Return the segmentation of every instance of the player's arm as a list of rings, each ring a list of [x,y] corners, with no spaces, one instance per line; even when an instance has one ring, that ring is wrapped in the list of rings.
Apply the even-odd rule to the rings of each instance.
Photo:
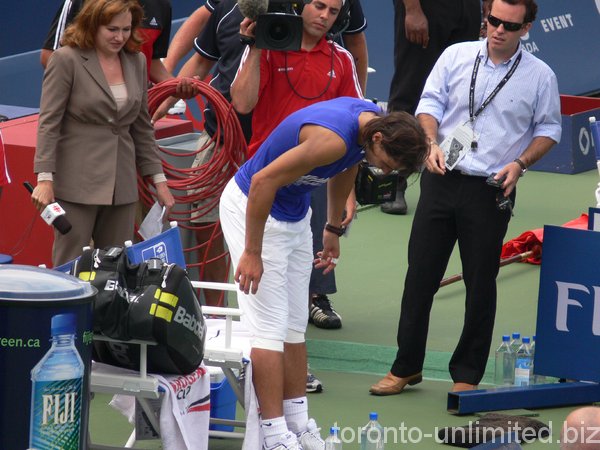
[[[332,163],[342,157],[346,150],[345,143],[341,137],[332,131],[316,125],[308,125],[303,127],[300,133],[299,145],[287,151],[252,177],[246,212],[246,225],[245,248],[236,269],[235,280],[239,283],[240,291],[256,293],[263,271],[261,254],[265,224],[270,212],[277,190],[282,187],[292,183],[315,168]]]

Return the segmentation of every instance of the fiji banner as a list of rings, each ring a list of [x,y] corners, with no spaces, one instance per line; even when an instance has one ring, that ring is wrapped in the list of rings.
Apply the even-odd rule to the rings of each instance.
[[[536,347],[534,366],[536,373],[555,377],[600,382],[600,265],[597,260],[600,253],[600,233],[553,226],[545,226],[537,318]]]

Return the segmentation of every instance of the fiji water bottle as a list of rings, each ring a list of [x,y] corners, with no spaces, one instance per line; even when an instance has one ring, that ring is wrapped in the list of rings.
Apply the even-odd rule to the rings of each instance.
[[[530,349],[530,341],[529,337],[522,337],[522,344],[516,354],[515,371],[515,386],[527,386],[531,384],[533,364],[532,355]]]
[[[502,338],[502,342],[500,346],[496,351],[495,356],[495,372],[494,381],[496,385],[514,385],[514,379],[515,356],[510,347],[510,336],[505,334]]]
[[[79,450],[84,364],[75,346],[75,334],[76,326],[74,314],[60,314],[52,317],[51,322],[52,345],[50,349],[31,371],[32,387],[30,429],[30,449],[39,450]]]
[[[512,337],[510,343],[511,350],[515,355],[521,345],[520,338],[520,333],[516,332],[512,332]]]
[[[360,446],[361,450],[384,450],[384,432],[383,428],[378,421],[378,414],[372,411],[369,415],[370,421],[361,429],[361,435]]]
[[[335,426],[330,428],[330,432],[329,436],[325,440],[325,450],[342,450],[342,442],[338,436],[339,428]]]

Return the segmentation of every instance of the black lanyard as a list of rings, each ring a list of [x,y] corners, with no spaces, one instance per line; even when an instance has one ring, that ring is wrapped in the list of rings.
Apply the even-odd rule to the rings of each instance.
[[[483,102],[477,111],[474,113],[474,99],[476,80],[480,63],[480,52],[477,53],[472,73],[469,94],[469,117],[472,128],[475,119],[489,104],[498,93],[504,86],[514,73],[521,60],[522,55],[522,51],[520,51],[511,67],[505,76]],[[472,146],[473,150],[477,148],[477,142],[473,139]]]

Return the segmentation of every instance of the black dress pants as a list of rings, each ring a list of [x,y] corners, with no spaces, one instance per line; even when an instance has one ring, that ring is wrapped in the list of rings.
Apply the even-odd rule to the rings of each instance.
[[[419,45],[411,43],[406,39],[405,30],[405,8],[402,0],[394,0],[395,17],[394,22],[394,72],[390,87],[390,92],[388,102],[388,110],[399,111],[404,111],[414,114],[426,80],[435,63],[445,48],[455,43],[474,40],[478,40],[481,23],[481,0],[421,0],[421,6],[429,24],[429,46],[424,49]]]
[[[406,377],[422,371],[425,354],[431,307],[456,242],[459,248],[466,292],[464,323],[460,339],[449,364],[450,374],[455,382],[478,384],[484,373],[491,344],[496,308],[496,282],[502,245],[510,218],[510,212],[497,210],[495,200],[498,189],[487,185],[484,177],[465,176],[457,172],[450,172],[442,176],[425,171],[421,177],[421,192],[412,226],[408,251],[408,269],[405,282],[397,339],[398,349],[391,371],[395,376]]]

